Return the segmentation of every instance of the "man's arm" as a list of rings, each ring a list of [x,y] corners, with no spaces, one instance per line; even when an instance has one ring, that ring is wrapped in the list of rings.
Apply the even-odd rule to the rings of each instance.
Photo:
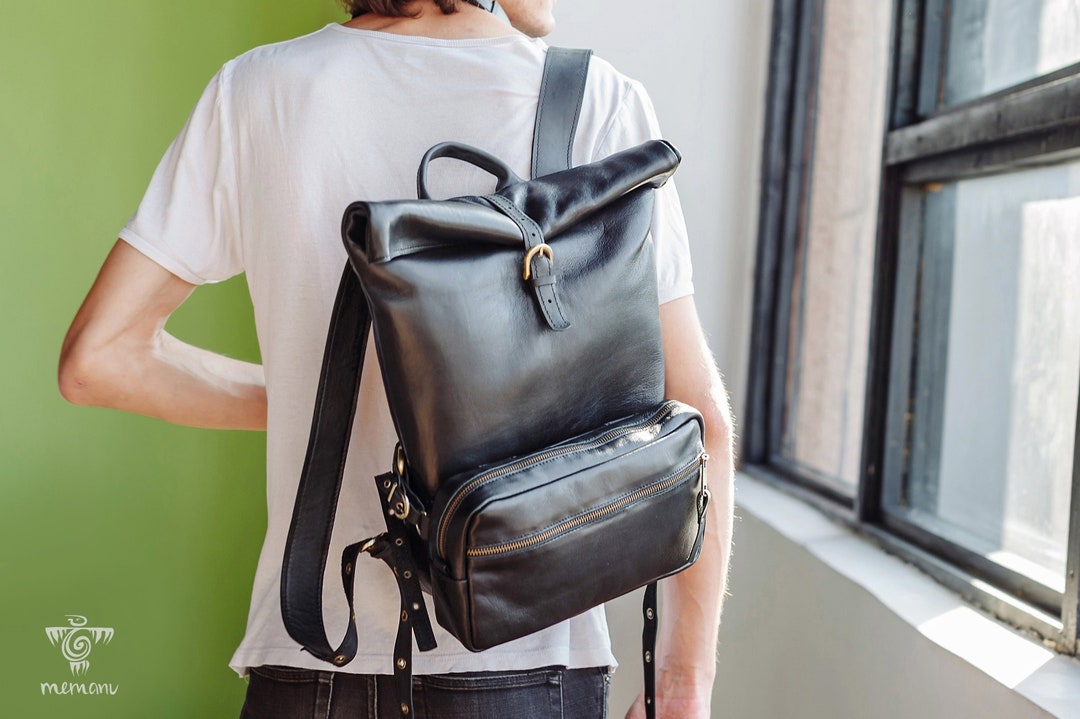
[[[693,298],[685,297],[662,305],[660,310],[666,369],[666,396],[696,407],[704,417],[706,430],[705,445],[708,453],[707,478],[711,496],[703,545],[699,560],[690,568],[660,583],[662,599],[656,662],[657,678],[657,717],[665,719],[708,719],[715,671],[715,653],[731,543],[734,491],[734,467],[732,423],[727,394],[701,328]],[[627,715],[628,719],[642,719],[645,715],[641,696]]]
[[[59,388],[65,399],[76,404],[111,408],[151,416],[175,423],[207,428],[264,430],[266,425],[266,396],[262,366],[226,357],[183,343],[163,330],[169,316],[189,296],[196,286],[183,281],[123,241],[116,242],[65,337],[59,364]]]

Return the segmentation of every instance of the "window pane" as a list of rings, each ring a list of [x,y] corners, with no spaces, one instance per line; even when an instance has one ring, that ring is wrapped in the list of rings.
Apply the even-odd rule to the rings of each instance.
[[[950,5],[950,13],[944,95],[945,104],[955,104],[1020,83],[1080,61],[1080,0],[954,0]]]
[[[802,469],[852,495],[859,475],[872,275],[889,50],[890,4],[860,0],[828,0],[825,5],[821,62],[813,123],[813,166],[808,204],[809,218],[795,260],[785,398],[787,403],[779,453]]]
[[[920,266],[912,420],[908,433],[910,457],[904,502],[915,521],[1004,565],[1027,574],[1058,591],[1063,591],[1070,493],[1080,373],[1080,162],[952,183],[926,193],[924,222],[925,244]]]

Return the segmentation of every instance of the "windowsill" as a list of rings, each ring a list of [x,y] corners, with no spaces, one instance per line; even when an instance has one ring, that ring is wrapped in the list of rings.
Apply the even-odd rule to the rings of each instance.
[[[1055,652],[977,610],[920,571],[825,516],[821,511],[741,471],[737,480],[736,503],[740,511],[749,513],[844,577],[866,590],[874,599],[929,640],[1041,708],[1058,716],[1074,715],[1080,705],[1080,661]]]

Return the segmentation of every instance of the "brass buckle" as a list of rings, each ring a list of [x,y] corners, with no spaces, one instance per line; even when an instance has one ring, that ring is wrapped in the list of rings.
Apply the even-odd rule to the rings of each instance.
[[[409,498],[402,485],[407,467],[405,454],[400,441],[395,447],[395,453],[393,463],[393,470],[397,481],[390,489],[387,499],[387,504],[390,505],[389,514],[403,520],[409,516],[411,509]],[[395,495],[401,498],[396,498]]]
[[[391,491],[388,501],[391,506],[389,513],[396,518],[403,520],[409,516],[411,510],[411,506],[407,495],[398,484]],[[395,502],[395,494],[400,495],[400,499]]]
[[[547,243],[542,243],[530,249],[525,256],[524,262],[523,279],[527,281],[531,279],[532,275],[531,266],[532,262],[538,254],[545,254],[547,258],[553,265],[553,252],[551,247]]]

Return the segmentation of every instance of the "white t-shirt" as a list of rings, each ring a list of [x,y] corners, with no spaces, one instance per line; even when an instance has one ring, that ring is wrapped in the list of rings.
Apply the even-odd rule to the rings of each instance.
[[[333,668],[300,649],[284,629],[279,600],[280,569],[307,441],[328,322],[345,256],[339,228],[343,211],[352,200],[414,199],[416,166],[427,147],[450,139],[480,147],[505,160],[521,177],[529,177],[531,140],[546,44],[520,36],[465,40],[440,40],[353,29],[333,24],[306,36],[255,49],[226,64],[210,82],[181,133],[166,152],[137,211],[119,236],[180,278],[195,284],[222,281],[244,271],[250,289],[268,396],[267,481],[268,526],[255,576],[246,634],[229,665],[243,677],[251,665],[274,664],[321,669]],[[348,610],[339,579],[339,558],[343,546],[384,530],[372,476],[388,470],[396,441],[373,351],[368,353],[324,584],[324,616],[329,640],[335,646],[344,634]],[[438,649],[415,657],[416,674],[532,668],[549,665],[576,667],[614,665],[602,607],[544,631],[481,653],[471,653],[437,627]],[[594,57],[573,149],[575,166],[661,136],[652,107],[642,87]],[[360,654],[342,671],[390,674],[399,600],[392,575],[384,564],[371,559],[357,564],[356,587]],[[661,303],[693,292],[686,232],[675,188],[671,181],[657,193],[652,233],[657,252]],[[490,192],[495,181],[465,163],[443,160],[431,167],[432,192],[435,197]]]

